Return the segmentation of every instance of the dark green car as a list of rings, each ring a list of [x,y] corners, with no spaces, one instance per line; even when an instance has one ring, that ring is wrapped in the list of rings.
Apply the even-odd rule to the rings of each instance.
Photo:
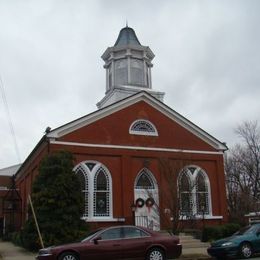
[[[224,259],[230,257],[249,258],[256,253],[260,253],[260,224],[253,224],[255,225],[245,227],[235,233],[230,237],[218,240],[211,243],[211,246],[207,250],[209,255],[218,259]]]

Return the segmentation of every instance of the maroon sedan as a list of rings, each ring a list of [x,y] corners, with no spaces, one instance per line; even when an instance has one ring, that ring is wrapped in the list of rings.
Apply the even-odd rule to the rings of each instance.
[[[182,249],[182,245],[181,245],[178,237],[149,230],[145,228],[133,226],[116,226],[108,228],[100,229],[92,233],[85,239],[78,243],[63,245],[55,247],[51,247],[39,250],[39,255],[35,258],[38,260],[100,260],[104,259],[109,260],[126,259],[161,260],[177,258],[181,255]]]

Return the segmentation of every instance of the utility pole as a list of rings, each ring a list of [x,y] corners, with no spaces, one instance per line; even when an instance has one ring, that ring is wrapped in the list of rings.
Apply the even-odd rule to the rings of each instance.
[[[37,220],[33,205],[30,194],[29,197],[28,195],[29,201],[32,211],[35,223],[39,238],[40,239],[41,247],[44,248],[44,246],[41,234]]]

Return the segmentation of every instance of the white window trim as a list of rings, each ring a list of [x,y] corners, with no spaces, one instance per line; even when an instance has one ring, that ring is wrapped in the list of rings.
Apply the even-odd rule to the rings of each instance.
[[[204,217],[201,215],[196,215],[195,214],[194,219],[199,220],[204,220],[202,219],[209,220],[214,220],[223,219],[223,216],[215,216],[210,214],[208,215],[204,215]],[[189,220],[191,219],[186,217],[188,216],[181,216],[180,215],[179,220]],[[173,220],[173,218],[170,219]]]
[[[129,134],[136,135],[155,136],[158,136],[158,132],[157,129],[153,123],[148,120],[144,119],[138,119],[134,121],[129,128]],[[150,125],[153,128],[154,132],[141,131],[137,131],[133,130],[132,129],[135,124],[139,122],[139,121],[143,121]]]
[[[86,177],[88,180],[88,192],[90,196],[88,196],[88,216],[84,216],[85,212],[83,214],[82,220],[83,219],[90,222],[95,221],[115,221],[117,220],[113,218],[113,201],[112,197],[113,191],[112,180],[111,175],[109,171],[105,165],[97,161],[88,160],[80,163],[74,167],[75,174],[77,172],[76,171],[79,166],[83,167],[85,171]],[[104,169],[108,176],[109,182],[109,216],[94,216],[94,181],[97,171],[101,166]],[[90,170],[87,166],[86,163],[94,163],[95,165],[91,171]]]
[[[100,164],[96,171],[93,170],[97,167],[96,166],[91,170],[94,171],[93,178],[93,208],[92,206],[93,211],[93,216],[94,218],[98,217],[103,218],[107,218],[111,217],[111,211],[110,204],[111,196],[110,198],[111,190],[111,178],[109,174],[108,175],[108,170],[103,167],[104,166]],[[94,202],[94,198],[96,197],[99,192],[105,192],[107,194],[108,192],[109,202],[109,212],[108,216],[97,216],[98,213],[96,211],[96,202]],[[96,180],[98,173],[99,175],[99,170],[100,168],[104,169],[105,173],[106,180],[109,182],[108,185],[109,190],[104,190],[100,191],[96,189],[95,190],[96,182],[98,180]],[[95,214],[97,215],[94,216],[94,214]]]
[[[208,214],[204,214],[204,218],[211,219],[213,218],[212,211],[211,189],[210,182],[207,174],[203,169],[196,165],[189,165],[182,169],[178,177],[178,193],[180,193],[179,184],[179,180],[182,176],[184,174],[183,172],[184,170],[192,167],[196,169],[192,175],[189,169],[186,173],[185,173],[189,179],[189,183],[190,182],[192,187],[191,191],[191,195],[193,204],[192,209],[192,213],[195,219],[203,217],[202,216],[202,215],[197,213],[197,198],[196,193],[197,195],[196,187],[195,182],[196,184],[196,179],[199,172],[201,172],[202,173],[204,177],[205,183],[207,186],[208,192],[207,190],[208,196],[208,208],[209,212]],[[179,217],[181,218],[179,219],[186,219],[188,218],[184,215]]]

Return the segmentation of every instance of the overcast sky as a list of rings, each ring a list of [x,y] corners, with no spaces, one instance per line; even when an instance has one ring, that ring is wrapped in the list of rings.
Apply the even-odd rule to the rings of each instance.
[[[153,89],[166,92],[165,103],[178,112],[230,147],[239,141],[235,135],[234,128],[245,120],[260,120],[260,0],[135,0],[128,1],[118,0],[66,0],[0,0],[0,73],[3,83],[19,151],[22,162],[26,158],[42,136],[47,126],[55,128],[96,110],[96,103],[104,97],[105,89],[105,73],[101,56],[108,46],[113,46],[120,30],[126,23],[134,29],[141,44],[150,47],[155,54],[152,71]],[[1,94],[0,105],[0,144],[0,169],[19,162],[9,125],[7,112]]]

